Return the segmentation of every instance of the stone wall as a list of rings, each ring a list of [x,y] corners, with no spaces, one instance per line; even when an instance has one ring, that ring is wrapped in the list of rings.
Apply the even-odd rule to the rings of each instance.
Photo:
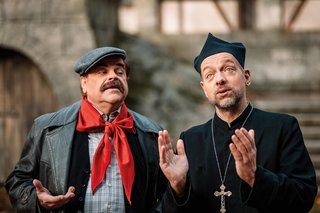
[[[13,49],[23,54],[33,61],[45,75],[51,84],[58,103],[60,107],[79,99],[80,94],[79,89],[79,81],[78,77],[73,71],[73,66],[76,60],[87,51],[94,48],[94,39],[88,21],[85,5],[85,0],[53,0],[2,0],[0,3],[0,48]]]
[[[239,41],[244,43],[247,48],[246,61],[245,66],[251,70],[252,74],[253,82],[252,86],[256,89],[279,90],[320,90],[320,32],[294,33],[287,33],[279,31],[255,32],[239,32],[226,35],[215,35],[221,38],[230,41]],[[200,51],[206,39],[207,35],[178,35],[167,36],[155,34],[148,35],[147,39],[163,48],[180,61],[183,61],[190,66],[193,66],[193,59]],[[273,88],[269,87],[273,84]]]
[[[37,64],[49,81],[53,89],[59,108],[80,99],[78,76],[73,71],[73,65],[80,56],[99,45],[109,44],[110,34],[106,34],[110,27],[114,26],[115,18],[112,23],[103,23],[108,21],[104,13],[110,9],[110,4],[102,4],[101,8],[97,6],[101,0],[91,4],[90,18],[87,14],[88,5],[85,0],[0,0],[0,47],[5,48],[15,49],[28,57]],[[154,17],[145,21],[144,30],[139,36],[126,35],[118,36],[112,44],[123,48],[128,51],[128,57],[132,67],[129,96],[127,101],[128,106],[154,119],[166,128],[170,129],[176,138],[180,131],[198,123],[205,122],[213,113],[212,107],[208,104],[199,85],[199,75],[193,70],[193,59],[199,52],[208,34],[188,35],[163,35],[156,30]],[[295,90],[304,91],[320,91],[320,33],[286,33],[273,29],[266,31],[257,31],[239,32],[226,35],[216,35],[230,41],[243,41],[247,47],[247,56],[246,67],[250,68],[252,72],[253,83],[249,90],[253,93],[257,92],[283,91],[290,92]],[[145,9],[141,16],[156,11],[153,4],[145,0],[138,0],[139,5],[153,5],[149,10]],[[101,17],[106,21],[96,20],[92,29],[90,23],[97,17]],[[96,9],[100,9],[99,16],[94,15]],[[113,33],[116,29],[110,29]]]

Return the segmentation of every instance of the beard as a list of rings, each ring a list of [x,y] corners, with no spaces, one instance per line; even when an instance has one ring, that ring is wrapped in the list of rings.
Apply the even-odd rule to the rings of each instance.
[[[215,99],[218,101],[215,101],[214,105],[219,109],[222,111],[237,111],[237,110],[240,105],[240,101],[242,100],[243,96],[243,92],[240,90],[232,90],[232,91],[231,95],[220,100],[219,99]]]

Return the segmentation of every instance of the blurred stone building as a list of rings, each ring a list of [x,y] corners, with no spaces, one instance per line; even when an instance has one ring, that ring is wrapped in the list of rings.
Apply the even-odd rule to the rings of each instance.
[[[200,50],[209,32],[231,41],[242,41],[247,47],[246,67],[251,68],[253,83],[249,89],[250,97],[253,105],[267,110],[284,112],[296,115],[302,127],[306,143],[316,167],[320,169],[320,48],[320,0],[121,0],[0,0],[0,162],[0,182],[4,181],[19,157],[24,140],[34,118],[38,115],[56,110],[80,99],[79,78],[73,71],[73,66],[76,60],[87,51],[100,46],[118,46],[127,50],[132,70],[129,95],[127,103],[129,107],[149,116],[171,131],[175,140],[181,131],[193,125],[207,121],[213,114],[213,109],[206,100],[199,85],[200,76],[193,70],[193,60]]]

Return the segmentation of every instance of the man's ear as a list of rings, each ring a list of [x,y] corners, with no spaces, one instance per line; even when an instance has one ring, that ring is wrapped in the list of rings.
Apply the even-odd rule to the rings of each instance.
[[[203,81],[200,81],[200,85],[206,97],[208,98],[208,97],[203,87]]]
[[[87,82],[87,77],[85,76],[80,76],[80,83],[83,95],[84,94],[88,93],[87,92],[86,90]]]
[[[251,73],[249,69],[245,69],[244,71],[244,75],[246,80],[246,86],[249,86],[251,83]]]

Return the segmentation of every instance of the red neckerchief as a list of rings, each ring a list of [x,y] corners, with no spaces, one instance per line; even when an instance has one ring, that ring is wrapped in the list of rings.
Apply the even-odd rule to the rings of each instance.
[[[131,204],[131,192],[135,174],[134,165],[134,160],[124,131],[135,133],[133,118],[133,116],[129,113],[125,104],[122,105],[120,112],[112,122],[106,122],[98,111],[90,104],[88,100],[84,97],[81,104],[77,126],[77,131],[82,132],[97,132],[98,129],[104,128],[104,135],[99,144],[94,154],[92,166],[91,189],[93,194],[98,185],[103,181],[109,164],[111,159],[112,146],[109,137],[113,138],[114,147],[125,191],[126,197]]]

